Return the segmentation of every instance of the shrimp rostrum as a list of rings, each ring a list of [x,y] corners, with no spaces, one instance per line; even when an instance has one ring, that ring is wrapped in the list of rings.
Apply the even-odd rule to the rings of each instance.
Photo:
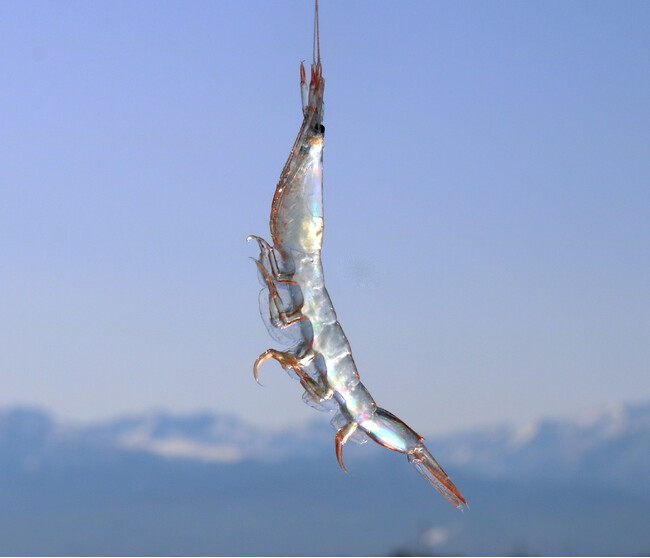
[[[342,457],[342,447],[352,437],[365,436],[390,449],[405,454],[420,474],[460,510],[467,502],[422,442],[423,438],[393,414],[377,406],[358,374],[349,343],[338,320],[324,282],[321,254],[324,222],[322,188],[324,130],[323,122],[323,97],[324,85],[318,40],[318,7],[316,2],[314,34],[314,54],[309,85],[303,63],[300,67],[303,116],[302,125],[280,177],[272,202],[270,225],[272,245],[256,235],[247,238],[258,242],[260,253],[255,261],[264,288],[260,294],[261,313],[271,335],[286,346],[283,350],[269,349],[257,358],[254,364],[254,378],[259,382],[258,369],[265,360],[274,359],[299,380],[304,390],[303,399],[313,407],[337,411],[332,423],[337,430],[335,437],[335,451],[340,466],[345,470]]]

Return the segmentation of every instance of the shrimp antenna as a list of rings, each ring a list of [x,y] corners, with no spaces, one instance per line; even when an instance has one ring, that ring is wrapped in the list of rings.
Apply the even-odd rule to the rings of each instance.
[[[318,0],[315,0],[315,9],[314,24],[313,47],[313,61],[315,64],[317,60],[320,61],[320,53],[319,30],[318,7]]]

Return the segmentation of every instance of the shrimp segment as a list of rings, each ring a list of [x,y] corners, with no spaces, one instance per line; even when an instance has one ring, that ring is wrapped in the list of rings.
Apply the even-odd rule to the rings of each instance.
[[[338,412],[332,422],[336,429],[335,450],[338,463],[347,473],[342,456],[343,447],[348,440],[364,436],[391,450],[403,453],[419,473],[454,505],[461,509],[468,504],[425,446],[422,438],[395,415],[377,406],[359,376],[349,343],[338,320],[324,282],[321,254],[324,223],[322,193],[324,130],[322,123],[324,80],[321,67],[318,21],[318,0],[315,11],[313,58],[310,83],[307,87],[304,63],[300,67],[300,75],[303,122],[281,175],[272,201],[270,223],[272,245],[262,238],[251,234],[247,240],[256,240],[260,251],[258,259],[254,259],[264,287],[261,296],[262,317],[274,338],[294,342],[293,347],[285,351],[270,349],[259,356],[254,365],[254,377],[259,384],[258,368],[268,359],[274,359],[286,370],[294,374],[304,388],[303,399],[312,406],[326,410],[333,406]]]

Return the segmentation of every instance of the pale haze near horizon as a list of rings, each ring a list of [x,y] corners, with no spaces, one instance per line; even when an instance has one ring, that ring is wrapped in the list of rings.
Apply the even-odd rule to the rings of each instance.
[[[329,289],[364,382],[379,403],[424,433],[555,416],[574,416],[650,396],[650,34],[649,3],[548,3],[320,2],[320,20],[326,111],[324,268]],[[252,362],[272,345],[257,311],[258,283],[247,234],[268,236],[268,217],[274,188],[301,121],[298,80],[298,61],[311,58],[313,5],[305,2],[188,2],[2,3],[0,16],[0,406],[27,404],[46,408],[69,420],[86,421],[156,408],[185,412],[200,409],[230,413],[273,429],[325,418],[301,403],[301,387],[271,362],[261,369],[263,390],[252,379]]]

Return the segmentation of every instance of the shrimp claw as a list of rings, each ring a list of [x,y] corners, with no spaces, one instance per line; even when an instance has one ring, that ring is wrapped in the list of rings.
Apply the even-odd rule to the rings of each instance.
[[[349,422],[340,428],[337,432],[335,438],[335,447],[337,459],[340,466],[346,473],[348,472],[344,465],[342,457],[342,451],[343,445],[347,442],[351,435],[355,432],[359,425],[355,422]]]
[[[327,400],[332,397],[333,392],[329,386],[322,386],[305,372],[299,363],[299,359],[290,353],[279,351],[275,349],[268,349],[257,358],[254,364],[254,376],[257,383],[261,385],[259,381],[259,368],[262,363],[270,358],[276,359],[285,370],[292,369],[298,377],[305,390],[316,398],[322,400]]]
[[[291,275],[280,271],[280,267],[278,264],[274,249],[265,239],[255,235],[249,235],[246,240],[249,242],[253,240],[257,241],[260,252],[260,262],[268,258],[269,267],[275,280],[282,281]]]
[[[288,353],[279,351],[274,349],[268,349],[257,358],[254,364],[253,370],[255,379],[258,384],[262,385],[259,380],[259,368],[261,364],[270,358],[276,359],[285,370],[291,368],[295,370],[299,368],[296,360],[294,356]]]

